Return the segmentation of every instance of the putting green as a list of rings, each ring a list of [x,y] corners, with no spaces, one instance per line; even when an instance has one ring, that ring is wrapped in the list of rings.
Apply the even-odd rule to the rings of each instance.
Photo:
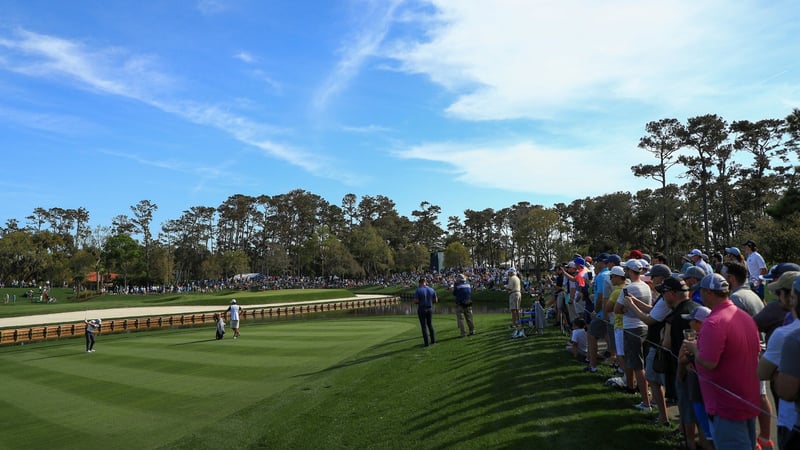
[[[0,421],[5,425],[0,440],[1,448],[154,448],[190,436],[198,430],[274,395],[366,349],[418,327],[415,322],[399,318],[343,319],[247,323],[242,326],[242,337],[234,341],[230,329],[223,341],[215,341],[213,327],[99,336],[93,353],[84,352],[83,338],[0,349],[0,384],[5,394],[0,400]]]

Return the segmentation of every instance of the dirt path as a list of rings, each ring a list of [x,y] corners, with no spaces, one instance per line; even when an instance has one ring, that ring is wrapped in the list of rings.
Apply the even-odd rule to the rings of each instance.
[[[87,318],[116,319],[135,317],[162,316],[222,311],[227,310],[228,304],[224,304],[217,306],[163,306],[101,309],[58,313],[18,317],[0,318],[0,329],[76,322],[81,322]],[[386,297],[386,295],[358,295],[353,297],[330,300],[321,300],[301,302],[279,303],[274,303],[262,305],[244,305],[244,309],[252,309],[272,307],[279,307],[303,304],[329,303],[333,301],[342,301],[365,300]]]

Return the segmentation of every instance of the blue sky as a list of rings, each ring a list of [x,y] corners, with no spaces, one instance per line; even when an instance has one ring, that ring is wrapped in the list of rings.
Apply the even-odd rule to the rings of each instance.
[[[275,195],[302,188],[340,206],[343,195],[385,195],[396,202],[399,214],[408,216],[423,200],[442,207],[441,223],[467,209],[504,208],[521,201],[546,205],[623,190],[634,191],[656,184],[631,176],[630,165],[655,162],[637,144],[648,121],[716,113],[727,120],[783,118],[800,105],[800,10],[792,1],[557,1],[512,0],[354,1],[259,0],[91,1],[9,0],[0,4],[0,145],[3,171],[0,177],[0,225],[10,218],[23,220],[35,207],[88,208],[93,225],[109,225],[114,215],[131,214],[130,206],[146,199],[158,205],[154,226],[194,206],[217,206],[232,194]]]

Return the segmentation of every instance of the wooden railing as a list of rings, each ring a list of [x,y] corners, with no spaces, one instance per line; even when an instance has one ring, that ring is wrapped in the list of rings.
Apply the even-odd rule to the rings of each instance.
[[[382,297],[362,300],[332,301],[324,303],[302,304],[287,306],[252,308],[245,308],[241,314],[241,320],[285,317],[293,315],[342,310],[351,310],[396,304],[400,302],[400,297]],[[214,324],[214,312],[159,316],[153,316],[119,319],[111,319],[103,321],[100,331],[102,334],[152,330],[167,328],[189,327],[210,324]],[[85,322],[72,322],[74,323],[39,326],[0,330],[0,346],[44,341],[83,336],[85,328]]]

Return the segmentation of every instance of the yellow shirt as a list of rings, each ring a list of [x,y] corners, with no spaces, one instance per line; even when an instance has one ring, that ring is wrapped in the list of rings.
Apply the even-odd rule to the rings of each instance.
[[[610,304],[616,304],[621,295],[624,284],[619,286],[615,287],[610,296],[609,301]],[[623,329],[623,314],[613,314],[614,328],[617,329]],[[613,312],[613,306],[612,309]]]

